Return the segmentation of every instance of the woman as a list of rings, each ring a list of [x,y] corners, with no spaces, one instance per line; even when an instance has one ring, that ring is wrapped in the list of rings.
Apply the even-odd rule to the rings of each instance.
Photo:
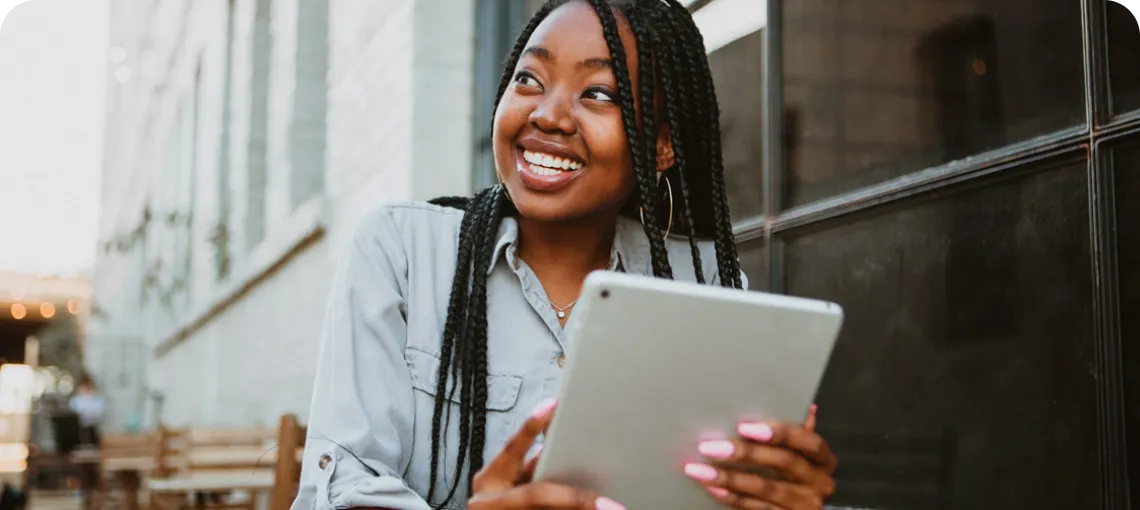
[[[529,482],[537,438],[554,409],[542,403],[556,392],[575,303],[585,276],[593,270],[608,269],[743,288],[725,196],[717,104],[701,38],[687,11],[674,0],[553,0],[526,26],[509,58],[499,91],[492,135],[499,184],[470,198],[384,206],[364,219],[334,285],[316,383],[300,494],[293,508],[519,508],[624,508],[618,503],[571,487]],[[823,440],[810,430],[814,414],[806,427],[775,423],[741,423],[739,440],[702,443],[698,449],[707,456],[678,469],[678,483],[699,483],[728,508],[818,508],[833,489],[834,459]],[[715,466],[724,461],[780,470],[779,481]]]

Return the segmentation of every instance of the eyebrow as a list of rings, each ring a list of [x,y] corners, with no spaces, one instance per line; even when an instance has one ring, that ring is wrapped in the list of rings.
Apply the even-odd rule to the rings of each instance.
[[[611,59],[605,58],[588,58],[578,63],[578,67],[592,69],[613,69],[613,64]],[[532,46],[526,48],[521,55],[531,55],[535,57],[552,63],[556,61],[554,54],[547,48],[540,46]]]

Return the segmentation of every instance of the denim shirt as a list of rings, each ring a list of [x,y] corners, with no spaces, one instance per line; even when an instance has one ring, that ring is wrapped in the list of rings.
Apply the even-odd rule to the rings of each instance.
[[[374,507],[402,510],[426,509],[431,461],[431,431],[442,335],[455,268],[462,211],[420,203],[400,203],[383,206],[367,215],[356,230],[351,247],[340,262],[329,303],[317,367],[299,494],[293,510]],[[556,394],[574,322],[573,315],[563,330],[538,278],[516,254],[518,224],[512,217],[501,222],[488,277],[488,391],[485,460],[494,457],[539,402]],[[639,222],[622,217],[617,225],[609,269],[651,275],[649,244]],[[458,441],[458,418],[448,422],[440,450],[442,466],[432,503],[438,504],[448,492],[454,478]],[[685,238],[669,238],[666,242],[675,279],[695,280],[690,247]],[[718,282],[715,253],[711,242],[700,243],[703,272],[711,284]],[[463,481],[450,508],[463,508],[468,489]],[[453,404],[452,417],[459,416],[458,405]]]

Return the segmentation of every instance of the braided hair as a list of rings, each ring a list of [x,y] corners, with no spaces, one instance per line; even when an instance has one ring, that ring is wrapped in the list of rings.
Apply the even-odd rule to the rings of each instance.
[[[725,188],[718,107],[702,37],[688,10],[676,0],[586,0],[598,14],[612,59],[621,113],[637,185],[622,213],[641,220],[650,246],[653,275],[662,278],[673,278],[662,226],[675,221],[677,233],[688,237],[697,281],[705,284],[697,238],[714,240],[720,285],[742,287]],[[444,327],[432,425],[431,464],[428,501],[433,501],[440,468],[440,450],[446,422],[451,416],[450,402],[459,393],[459,444],[456,467],[450,490],[437,509],[453,500],[466,466],[468,487],[475,473],[484,466],[483,451],[486,439],[488,354],[487,277],[499,226],[504,216],[518,214],[501,184],[479,191],[472,198],[444,197],[431,200],[434,204],[463,210],[453,283]],[[664,175],[680,186],[681,203],[670,218],[670,208],[663,203],[654,153],[659,127],[667,123],[675,154],[675,163]],[[525,26],[506,61],[495,102],[496,109],[511,82],[522,53],[535,29],[554,9],[572,0],[548,0]],[[636,110],[630,73],[615,11],[628,20],[636,39],[638,61],[641,65],[638,94],[644,107]],[[658,91],[662,93],[664,119],[658,119]]]

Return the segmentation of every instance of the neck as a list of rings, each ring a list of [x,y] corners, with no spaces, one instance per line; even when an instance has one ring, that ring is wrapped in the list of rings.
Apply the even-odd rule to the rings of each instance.
[[[518,254],[544,283],[549,282],[559,284],[573,282],[580,283],[590,271],[609,267],[616,228],[616,217],[577,222],[539,222],[520,217],[518,221],[520,233],[518,247]]]

